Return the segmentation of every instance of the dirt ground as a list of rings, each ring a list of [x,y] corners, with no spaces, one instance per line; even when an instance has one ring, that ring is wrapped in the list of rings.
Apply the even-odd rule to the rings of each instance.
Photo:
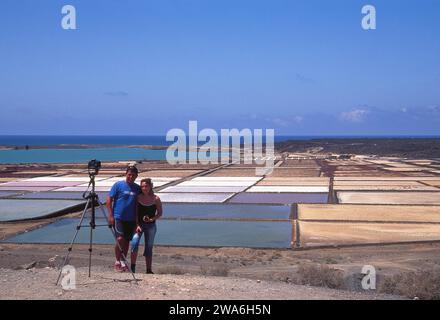
[[[48,268],[13,271],[9,269],[0,269],[0,280],[2,284],[0,299],[91,299],[170,300],[217,300],[256,299],[261,300],[336,299],[340,300],[393,299],[398,299],[399,297],[370,293],[355,293],[346,291],[297,285],[286,283],[261,280],[244,279],[235,277],[201,276],[190,275],[158,274],[151,275],[136,274],[138,281],[134,282],[129,274],[107,271],[100,267],[93,269],[92,277],[88,278],[87,268],[77,268],[76,273],[76,288],[72,290],[64,290],[55,284],[58,274],[58,270]]]
[[[406,272],[429,269],[440,264],[440,244],[427,244],[380,246],[302,250],[257,249],[245,248],[207,248],[159,246],[155,247],[153,268],[156,274],[153,278],[156,285],[172,282],[175,287],[182,286],[193,292],[195,298],[218,299],[260,299],[264,298],[283,299],[334,299],[365,299],[402,298],[395,296],[385,296],[374,291],[366,293],[361,287],[361,270],[364,265],[372,265],[376,268],[378,281],[383,277]],[[1,299],[10,298],[24,299],[43,298],[77,298],[76,294],[66,294],[55,287],[42,294],[41,290],[25,291],[17,289],[17,279],[21,282],[36,276],[51,282],[57,274],[55,267],[60,265],[67,251],[67,244],[8,244],[2,243],[0,249],[0,269],[2,288],[8,288],[12,290],[2,290]],[[343,283],[334,290],[297,286],[298,268],[304,265],[323,265],[335,270],[340,270],[343,275]],[[129,274],[116,274],[113,270],[113,247],[108,245],[94,245],[92,255],[92,273],[97,273],[97,278],[87,279],[82,275],[85,284],[116,277],[130,279]],[[88,245],[75,245],[68,263],[80,269],[88,266]],[[253,292],[253,286],[244,291],[241,283],[250,284],[256,281],[266,283],[268,290],[274,293],[266,296]],[[184,294],[179,295],[171,288],[161,286],[165,293],[163,297],[155,294],[149,298],[187,299]],[[224,282],[225,291],[219,291],[214,295],[208,292],[212,282]],[[145,263],[140,259],[137,265],[137,272],[144,277]],[[99,291],[90,293],[81,298],[112,298],[109,296],[99,296]],[[235,282],[235,288],[242,288],[241,294],[237,291],[231,296],[229,290]],[[203,279],[207,281],[201,287],[193,285]],[[144,296],[135,297],[129,295],[128,298],[148,298],[147,291]],[[39,286],[34,280],[33,286]],[[27,269],[33,270],[31,274]]]
[[[292,298],[338,298],[342,299],[387,298],[374,291],[372,296],[362,289],[361,282],[363,276],[361,272],[364,265],[371,265],[376,268],[378,284],[385,278],[404,273],[430,270],[440,265],[440,243],[430,243],[319,248],[311,249],[264,249],[221,247],[222,248],[170,246],[155,246],[153,268],[156,274],[157,283],[161,281],[159,276],[169,275],[168,281],[181,281],[180,275],[192,276],[201,281],[204,277],[215,276],[235,281],[266,281],[276,286],[304,284],[297,271],[303,266],[323,266],[340,274],[340,281],[333,286],[339,294],[326,291],[319,292],[322,288],[313,288],[319,291],[309,295],[292,296]],[[2,242],[0,246],[0,275],[2,286],[14,286],[10,281],[15,277],[23,277],[24,282],[30,274],[26,269],[30,269],[43,277],[52,278],[56,272],[47,268],[59,267],[67,251],[67,244],[15,244]],[[99,276],[111,278],[115,275],[113,268],[114,259],[113,246],[94,244],[92,256],[92,270],[98,270]],[[0,240],[18,233],[28,231],[54,221],[55,218],[43,220],[11,223],[0,223]],[[88,267],[88,245],[75,244],[69,263],[77,268]],[[28,296],[20,290],[15,297],[20,299],[38,298],[39,291]],[[237,299],[260,299],[249,290],[248,295],[237,293]],[[288,293],[280,289],[279,294],[269,295],[270,299],[288,298]],[[136,271],[142,275],[145,271],[145,262],[140,257]],[[327,279],[319,279],[328,275],[313,275],[321,286],[328,286]],[[185,299],[166,291],[166,298]],[[58,298],[56,290],[50,293],[44,298]],[[61,298],[76,298],[75,294],[63,294]],[[219,296],[210,296],[205,298],[223,298],[219,292]],[[197,297],[202,298],[204,292],[197,292]],[[307,275],[301,274],[310,281],[316,282]],[[15,292],[15,287],[11,287],[11,291],[2,292]],[[224,291],[224,299],[230,298]],[[90,298],[95,298],[94,293],[90,293]],[[330,284],[334,280],[331,274]],[[0,295],[2,299],[9,297]]]

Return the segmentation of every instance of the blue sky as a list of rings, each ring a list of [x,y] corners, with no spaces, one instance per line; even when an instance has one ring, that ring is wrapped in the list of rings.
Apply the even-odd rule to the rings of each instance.
[[[189,120],[197,120],[200,128],[272,128],[280,135],[440,135],[440,0],[333,1],[299,0],[152,0],[102,1],[2,0],[0,7],[0,134],[165,134],[171,128],[187,129]],[[361,8],[367,4],[375,5],[377,12],[377,30],[364,31],[361,27]],[[77,30],[62,30],[61,25],[61,8],[68,3],[74,5],[77,11]]]

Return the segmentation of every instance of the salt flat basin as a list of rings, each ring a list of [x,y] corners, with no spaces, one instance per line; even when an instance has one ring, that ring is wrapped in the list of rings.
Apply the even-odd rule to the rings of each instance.
[[[192,170],[186,169],[182,170],[176,169],[169,170],[163,169],[164,170],[158,169],[159,170],[152,169],[154,170],[143,171],[140,173],[139,178],[146,177],[167,177],[180,178],[190,176],[201,172],[204,170]]]
[[[234,193],[243,191],[248,187],[244,186],[238,187],[230,186],[226,187],[216,186],[205,186],[201,187],[191,186],[172,186],[161,190],[161,192],[170,193],[223,193],[234,192]]]
[[[273,171],[268,177],[319,177],[320,173],[319,169],[313,170],[315,169],[293,169],[281,167],[276,167]]]
[[[58,192],[83,192],[87,190],[88,188],[87,186],[83,186],[81,187],[78,186],[74,187],[65,187],[61,188],[53,189],[53,191]],[[107,186],[109,187],[97,187],[96,186],[95,191],[104,192],[108,192],[111,190],[111,186]]]
[[[440,192],[408,192],[404,191],[402,192],[337,192],[337,196],[340,203],[367,204],[436,204],[440,204]]]
[[[246,181],[256,182],[262,179],[262,177],[252,177],[254,176],[246,177],[232,177],[234,176],[226,177],[227,176],[219,177],[211,177],[207,176],[209,177],[197,177],[191,180],[192,181],[210,181],[214,182],[227,181]]]
[[[180,182],[177,186],[181,187],[185,187],[189,186],[198,187],[208,186],[217,187],[227,187],[231,186],[240,187],[245,187],[253,185],[256,181],[245,180],[241,181],[237,180],[213,181],[204,181],[206,180],[201,181],[197,180],[198,181],[191,180],[189,181],[185,181],[181,183]]]
[[[75,182],[84,183],[90,181],[90,178],[85,176],[55,176],[57,177],[51,176],[41,176],[43,177],[38,177],[22,180],[24,182]],[[99,181],[107,178],[100,176],[102,177],[95,177],[95,181]]]
[[[337,191],[356,191],[354,190],[365,191],[371,190],[373,191],[377,190],[377,191],[381,190],[386,191],[440,191],[438,188],[431,186],[427,186],[422,184],[414,185],[391,185],[380,184],[376,185],[334,185],[333,189]]]
[[[326,177],[276,177],[266,176],[262,181],[292,181],[299,182],[303,183],[314,182],[322,183],[328,185],[330,178]]]
[[[243,222],[231,221],[199,221],[177,220],[159,220],[157,223],[157,231],[155,244],[160,245],[195,246],[207,246],[222,247],[226,246],[241,247],[272,248],[289,248],[291,245],[292,233],[292,224],[289,222],[261,222],[247,221]],[[15,243],[69,243],[73,236],[79,219],[68,218],[61,219],[47,226],[8,239],[4,242]],[[114,244],[114,239],[112,234],[107,226],[96,227],[93,236],[94,243],[105,244]],[[88,221],[82,222],[86,227],[80,229],[76,243],[89,243],[89,234]],[[96,223],[100,225],[106,222],[102,219],[97,219]]]
[[[0,184],[0,187],[4,188],[7,187],[67,187],[76,186],[80,184],[82,182],[66,181],[14,181],[12,182],[8,182]]]
[[[400,222],[407,223],[411,222],[418,223],[422,222],[429,223],[440,223],[440,206],[434,205],[385,205],[341,204],[298,204],[298,219],[304,221],[338,221],[391,222]]]
[[[335,177],[334,176],[334,181],[339,181],[343,180],[348,181],[398,181],[430,181],[434,180],[436,181],[440,180],[440,177],[424,176],[399,177],[381,176],[364,176],[360,175],[360,176]]]
[[[0,191],[0,198],[15,196],[20,194],[20,192],[14,191]]]
[[[14,196],[12,197],[15,199],[54,199],[77,200],[82,200],[83,198],[83,192],[62,192],[51,191],[47,192],[36,192],[26,193]],[[105,202],[108,194],[108,192],[96,192],[101,202]]]
[[[0,186],[0,191],[36,191],[34,192],[41,191],[49,191],[54,189],[58,187],[51,186],[53,187],[35,186],[6,186],[4,187]]]
[[[305,203],[327,203],[328,199],[328,193],[267,193],[259,192],[255,193],[251,192],[244,192],[238,194],[230,199],[227,203],[254,203],[277,204],[282,204]]]
[[[394,168],[382,168],[385,170],[399,172],[404,172],[421,171],[428,170],[428,169],[420,167],[411,167],[413,168],[407,167],[398,167]]]
[[[440,187],[440,178],[439,180],[435,180],[429,181],[422,180],[421,182],[428,184],[432,186]]]
[[[255,185],[258,186],[317,186],[328,187],[329,183],[329,181],[299,181],[295,179],[277,180],[268,180],[264,179],[262,180]]]
[[[325,193],[329,191],[329,188],[326,186],[277,186],[271,185],[273,186],[254,186],[249,188],[246,192],[260,192],[265,193],[269,192],[290,193]]]
[[[417,181],[403,181],[387,180],[373,181],[369,180],[363,181],[355,181],[343,180],[341,181],[337,180],[339,181],[334,181],[334,187],[339,186],[337,187],[348,186],[360,186],[358,187],[367,186],[419,186],[423,185],[423,184]]]
[[[395,243],[440,240],[440,224],[402,223],[369,223],[365,222],[361,223],[306,221],[299,221],[300,241],[302,247],[324,246],[345,245],[374,244]]]
[[[220,203],[224,202],[228,199],[234,195],[234,193],[176,193],[172,193],[160,192],[155,194],[160,197],[162,202],[200,203]]]
[[[4,222],[7,221],[13,221],[29,219],[41,218],[53,215],[60,212],[71,209],[86,202],[83,200],[45,200],[5,199],[0,199],[0,221]]]

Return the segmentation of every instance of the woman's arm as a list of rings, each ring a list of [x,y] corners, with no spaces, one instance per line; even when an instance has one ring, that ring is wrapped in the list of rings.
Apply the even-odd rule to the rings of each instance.
[[[136,223],[137,227],[136,230],[138,233],[138,228],[142,228],[142,223],[140,222],[139,215],[139,203],[138,205],[139,199],[139,194],[136,199],[135,211],[136,213]]]
[[[154,216],[153,221],[157,220],[158,219],[162,216],[163,212],[162,204],[160,199],[157,195],[155,201],[156,206],[156,210],[157,210],[155,217]]]

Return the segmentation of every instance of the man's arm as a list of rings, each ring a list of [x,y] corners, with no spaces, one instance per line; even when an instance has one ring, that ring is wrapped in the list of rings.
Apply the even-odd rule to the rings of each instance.
[[[117,197],[118,187],[118,183],[116,182],[112,187],[108,195],[106,203],[109,215],[108,218],[109,225],[114,226],[115,222],[113,208],[114,202]]]
[[[111,225],[113,226],[115,222],[114,220],[113,209],[113,197],[112,199],[109,195],[107,198],[106,204],[108,212],[108,219],[109,225]]]

